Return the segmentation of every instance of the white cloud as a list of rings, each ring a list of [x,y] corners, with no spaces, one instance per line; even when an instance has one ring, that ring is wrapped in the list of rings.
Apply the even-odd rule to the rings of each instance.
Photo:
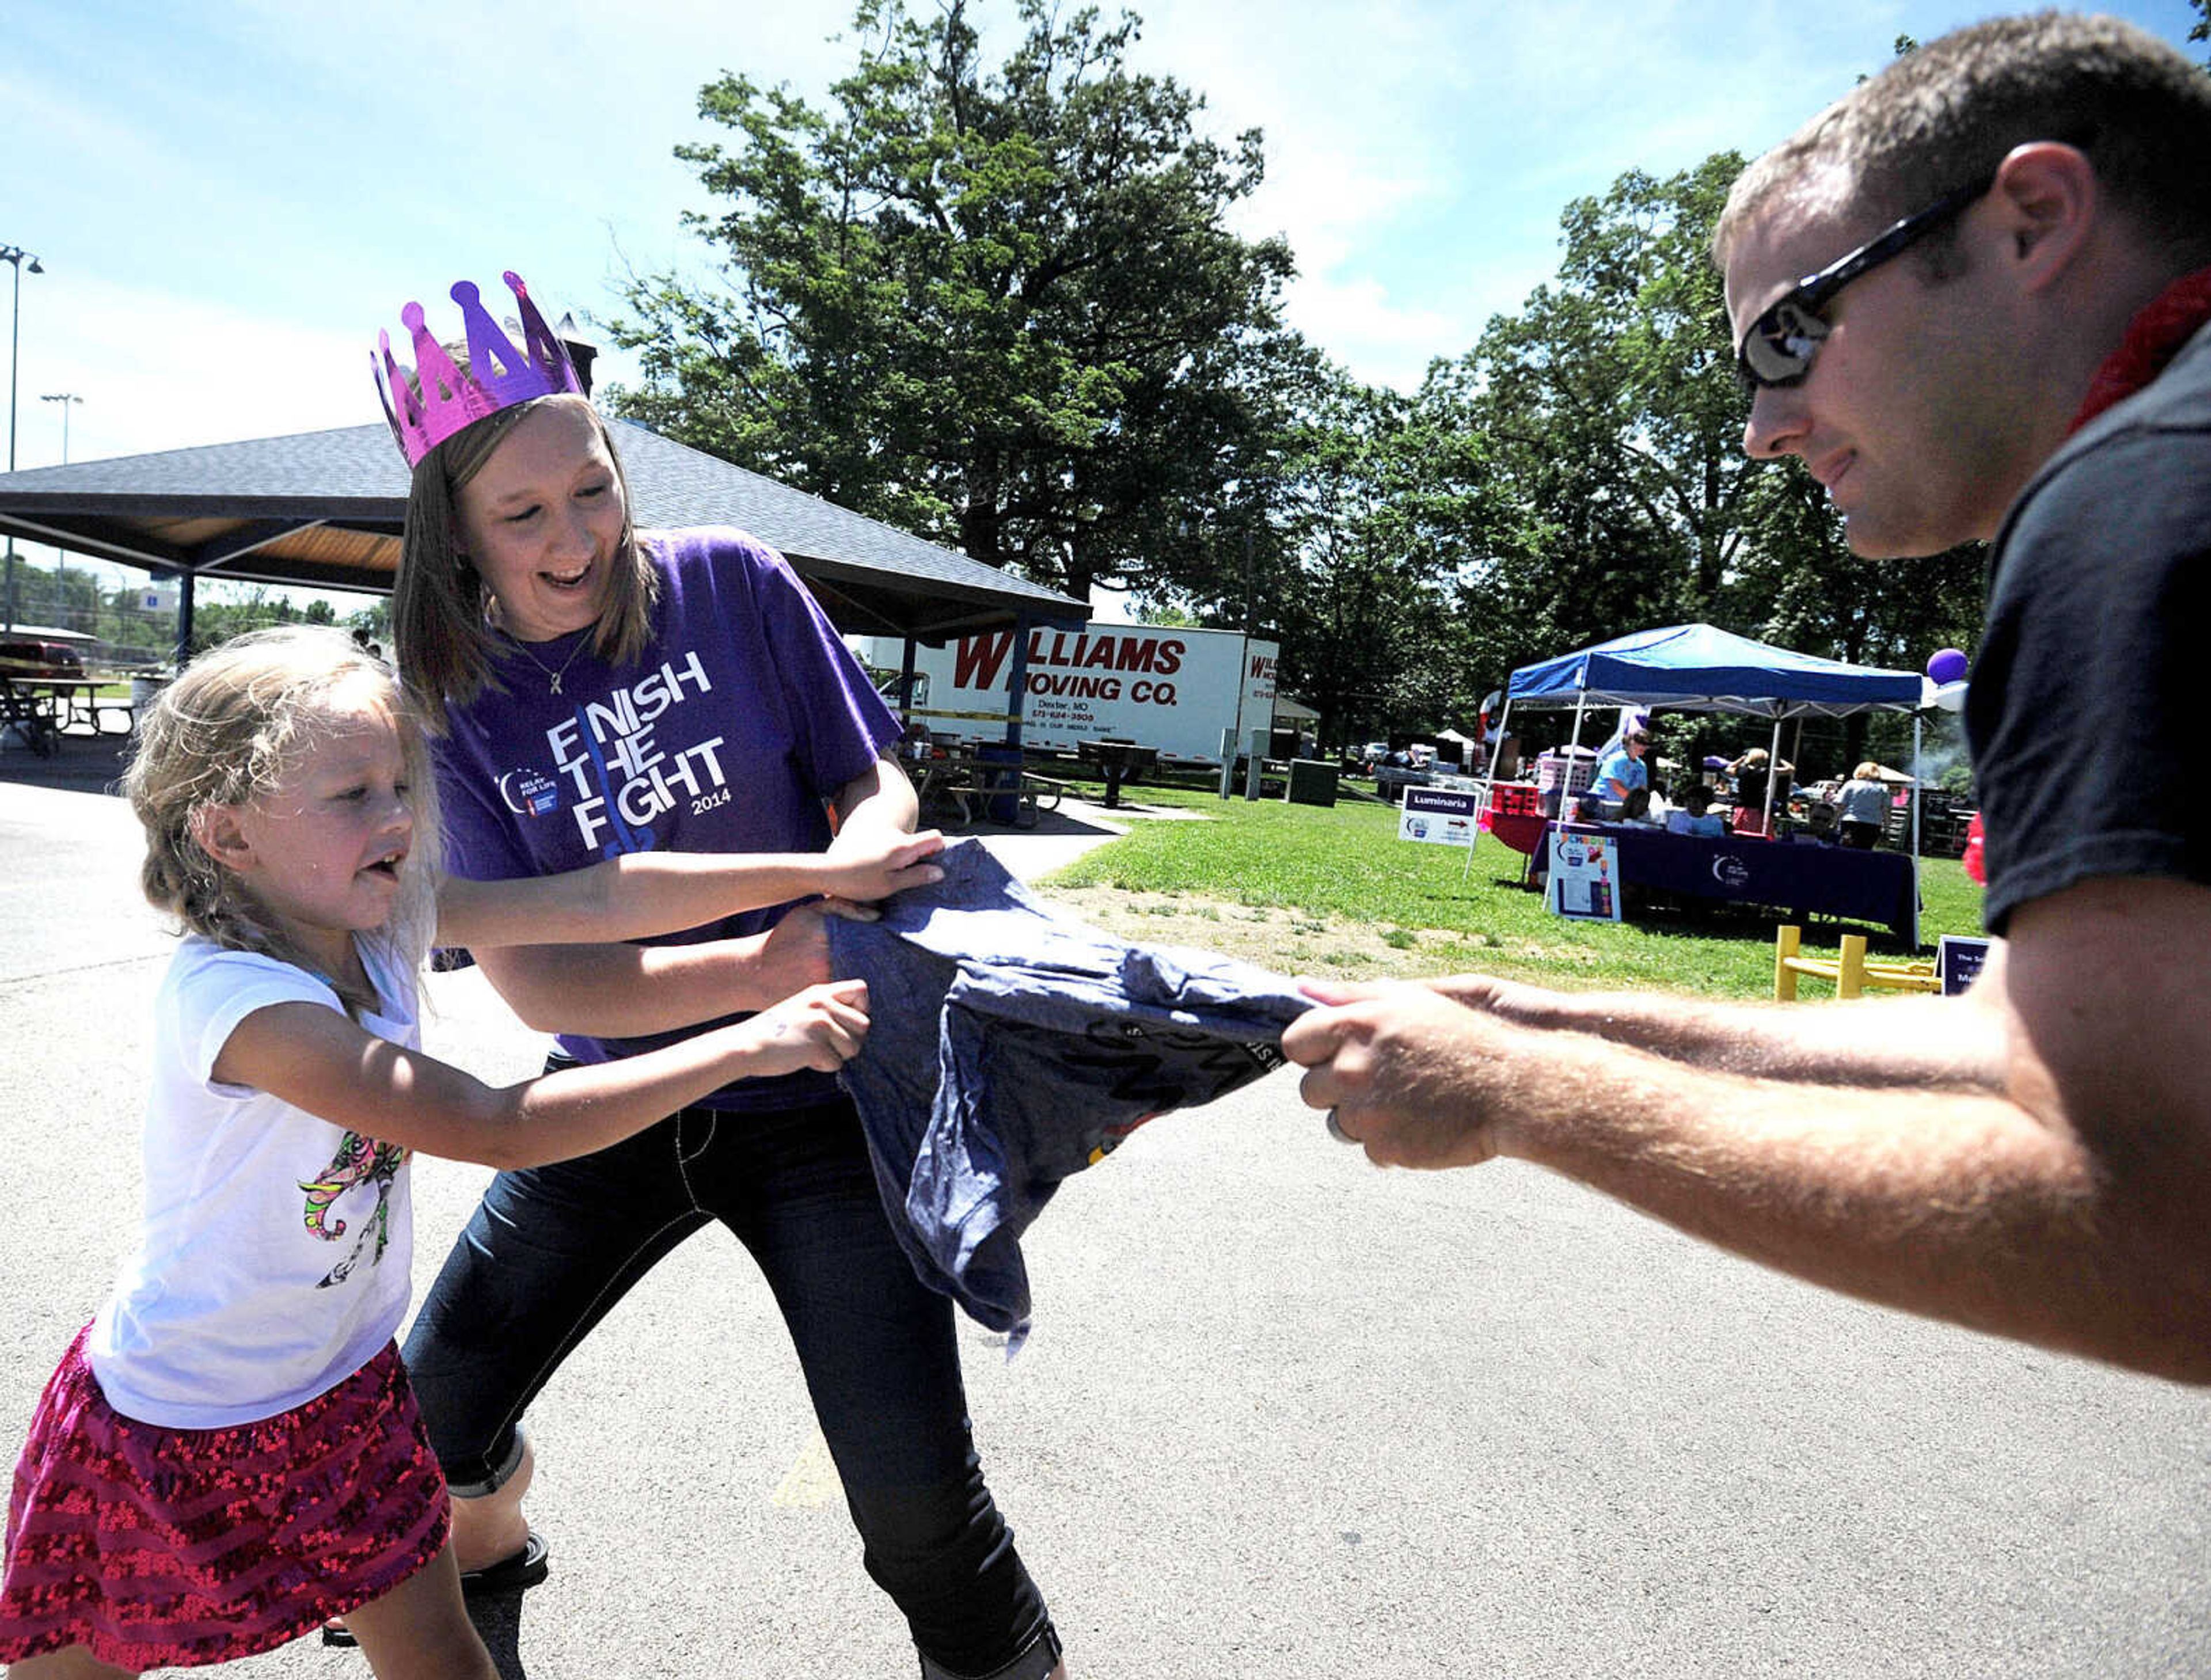
[[[1287,294],[1291,321],[1360,377],[1396,384],[1416,381],[1429,356],[1458,349],[1459,311],[1408,297],[1368,260],[1389,229],[1439,214],[1451,179],[1446,128],[1437,115],[1462,77],[1453,55],[1436,51],[1438,8],[1412,0],[1317,0],[1290,15],[1274,5],[1181,3],[1152,7],[1138,65],[1173,77],[1207,96],[1204,130],[1223,142],[1249,127],[1264,130],[1266,180],[1251,199],[1232,212],[1232,224],[1249,238],[1281,233],[1295,252],[1300,273]]]
[[[1450,353],[1439,347],[1470,343],[1475,330],[1462,317],[1443,312],[1394,305],[1382,282],[1370,276],[1355,276],[1341,281],[1319,276],[1301,282],[1287,300],[1287,318],[1311,342],[1326,346],[1331,356],[1363,380],[1409,391],[1417,386],[1434,355]]]
[[[378,416],[360,336],[306,328],[147,288],[76,276],[47,290],[47,276],[26,276],[23,309],[38,331],[25,332],[19,380],[16,462],[24,470],[58,464],[63,448],[62,405],[39,400],[48,392],[71,392],[83,400],[70,407],[67,440],[72,462],[136,454],[229,440],[360,424]],[[72,555],[64,561],[71,570],[92,569],[111,587],[142,576],[120,567]],[[18,559],[46,569],[57,564],[56,550],[18,542]],[[335,593],[329,597],[344,612],[362,604],[359,597]]]
[[[1712,48],[1718,31],[1749,28],[1738,9],[1656,7],[1633,13],[1590,0],[1526,7],[1432,0],[1317,0],[1291,14],[1248,0],[1180,0],[1152,7],[1141,59],[1208,95],[1208,130],[1221,137],[1255,124],[1266,130],[1267,183],[1233,218],[1247,236],[1284,233],[1300,266],[1286,300],[1290,320],[1360,377],[1404,388],[1417,382],[1430,359],[1463,355],[1493,312],[1513,311],[1556,268],[1558,217],[1569,197],[1602,190],[1627,167],[1677,169],[1745,137],[1740,127],[1758,100],[1705,96],[1717,78],[1731,84],[1736,73],[1796,104],[1787,79]]]
[[[361,423],[378,414],[370,379],[366,337],[360,331],[318,330],[270,319],[256,312],[100,277],[74,276],[41,294],[26,280],[25,314],[39,326],[24,337],[21,386],[25,393],[72,391],[85,399],[72,413],[69,442],[74,461]],[[54,404],[45,415],[19,416],[18,466],[51,465],[59,458],[61,439]],[[33,432],[45,420],[50,436]]]

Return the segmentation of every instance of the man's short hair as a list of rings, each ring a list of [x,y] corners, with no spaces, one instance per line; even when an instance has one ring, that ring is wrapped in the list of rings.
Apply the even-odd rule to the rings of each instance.
[[[1832,167],[1869,228],[1904,217],[1989,175],[2015,146],[2037,141],[2061,141],[2086,153],[2112,207],[2189,268],[2211,260],[2211,78],[2172,47],[2125,21],[2105,16],[2046,12],[1984,21],[1949,33],[1905,54],[1752,164],[1735,182],[1713,233],[1713,253],[1723,266],[1744,227]],[[1939,270],[1947,240],[1929,241],[1924,260]]]

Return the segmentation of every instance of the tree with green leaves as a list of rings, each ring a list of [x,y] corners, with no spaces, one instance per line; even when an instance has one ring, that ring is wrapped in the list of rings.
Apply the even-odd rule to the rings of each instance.
[[[1265,589],[1268,628],[1281,640],[1281,681],[1320,712],[1319,733],[1331,741],[1408,726],[1428,728],[1430,694],[1418,694],[1430,648],[1450,607],[1444,580],[1419,543],[1417,458],[1407,439],[1408,406],[1403,398],[1328,369],[1298,428],[1286,435],[1274,497],[1278,520]]]
[[[1019,0],[1025,35],[1003,66],[986,66],[966,0],[917,19],[897,0],[864,0],[855,23],[859,56],[823,108],[730,75],[705,88],[699,110],[735,140],[677,148],[722,207],[687,219],[718,256],[723,284],[693,288],[669,273],[634,278],[613,337],[639,353],[644,385],[613,395],[614,407],[700,448],[1081,596],[1094,583],[1154,585],[1156,557],[1217,506],[1222,485],[1249,476],[1250,390],[1269,361],[1296,349],[1276,309],[1293,259],[1282,240],[1246,241],[1227,228],[1226,215],[1262,179],[1258,132],[1221,144],[1196,131],[1202,100],[1172,80],[1134,73],[1125,61],[1139,23]]]
[[[1536,289],[1519,314],[1496,317],[1465,358],[1434,369],[1418,401],[1437,425],[1456,425],[1486,439],[1493,478],[1485,583],[1520,631],[1520,651],[1533,656],[1647,623],[1709,616],[1746,541],[1741,514],[1754,466],[1741,452],[1744,404],[1735,378],[1720,282],[1708,255],[1709,231],[1742,160],[1726,153],[1665,180],[1630,170],[1603,197],[1576,199],[1562,216],[1563,257],[1556,280]]]
[[[1337,742],[1469,719],[1481,673],[1457,580],[1467,561],[1465,500],[1479,495],[1481,440],[1427,426],[1397,392],[1366,385],[1308,351],[1279,358],[1245,391],[1252,440],[1199,515],[1179,525],[1160,557],[1164,586],[1147,592],[1148,602],[1170,596],[1208,625],[1239,628],[1279,642],[1281,687],[1317,707],[1322,739]]]
[[[1564,256],[1555,281],[1536,289],[1519,314],[1494,318],[1471,353],[1433,371],[1414,406],[1434,429],[1457,428],[1483,440],[1487,480],[1459,500],[1483,639],[1499,677],[1515,665],[1638,628],[1696,620],[1807,652],[1860,663],[1915,666],[1935,646],[1967,642],[1980,610],[1978,547],[1931,560],[1872,564],[1850,555],[1832,504],[1799,461],[1754,462],[1742,451],[1747,400],[1737,379],[1721,279],[1708,254],[1711,229],[1742,161],[1725,152],[1665,180],[1628,171],[1602,196],[1575,200],[1562,216]]]

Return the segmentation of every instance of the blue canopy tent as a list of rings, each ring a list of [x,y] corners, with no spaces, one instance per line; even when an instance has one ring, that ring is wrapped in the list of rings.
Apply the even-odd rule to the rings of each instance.
[[[1494,738],[1501,743],[1512,705],[1574,705],[1573,746],[1579,747],[1584,713],[1589,705],[1714,711],[1773,719],[1772,757],[1778,762],[1781,720],[1806,715],[1832,717],[1867,710],[1912,711],[1929,703],[1929,684],[1918,673],[1862,667],[1781,649],[1699,622],[1641,631],[1513,671]],[[1914,800],[1912,850],[1917,868],[1918,805]],[[1766,817],[1769,828],[1774,779],[1769,779]],[[1915,759],[1917,755],[1919,724],[1914,718]]]
[[[1701,623],[1642,631],[1512,672],[1505,702],[1678,707],[1781,719],[1807,715],[1837,716],[1867,709],[1915,710],[1923,703],[1923,680],[1917,673],[1860,667],[1772,646]]]

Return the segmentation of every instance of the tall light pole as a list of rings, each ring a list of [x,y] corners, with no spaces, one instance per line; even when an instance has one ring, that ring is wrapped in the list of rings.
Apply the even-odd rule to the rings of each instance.
[[[69,422],[71,406],[82,403],[82,397],[74,393],[42,394],[41,401],[62,403],[63,431],[62,464],[66,465],[69,458]],[[56,591],[56,622],[60,622],[67,610],[65,550],[57,549]],[[94,575],[95,607],[93,630],[97,634],[97,576]]]
[[[51,393],[42,395],[40,401],[62,403],[63,433],[62,464],[66,465],[69,459],[69,426],[70,406],[81,405],[84,399],[76,393]]]
[[[9,471],[12,474],[15,465],[16,398],[20,337],[20,285],[26,260],[33,275],[45,272],[39,258],[19,246],[0,246],[0,259],[14,267],[9,422]],[[12,628],[15,622],[15,549],[12,533],[6,539],[4,602],[0,602],[0,628]]]

